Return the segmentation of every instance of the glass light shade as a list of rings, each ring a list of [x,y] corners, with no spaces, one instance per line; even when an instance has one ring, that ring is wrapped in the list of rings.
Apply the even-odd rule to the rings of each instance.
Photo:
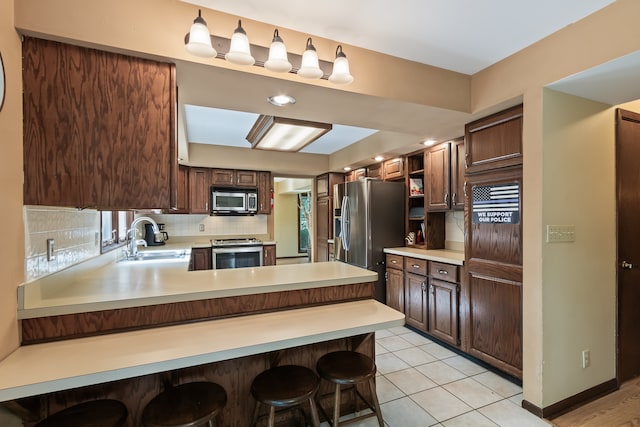
[[[256,62],[251,54],[249,42],[245,31],[241,26],[241,21],[239,21],[238,26],[234,32],[231,39],[229,52],[225,55],[225,59],[233,63],[240,65],[252,65]]]
[[[268,60],[264,64],[264,68],[276,72],[289,72],[292,68],[292,64],[288,60],[288,56],[287,51],[282,39],[279,36],[277,28],[274,32],[274,37],[270,46]]]
[[[353,81],[353,77],[350,73],[349,67],[349,63],[345,55],[342,51],[342,47],[339,45],[336,50],[336,58],[334,62],[333,67],[332,73],[329,77],[328,80],[333,83],[338,84],[349,84]]]
[[[198,16],[194,21],[190,29],[189,40],[185,45],[185,49],[190,53],[196,56],[203,57],[213,57],[217,55],[217,51],[212,47],[210,35],[208,28],[205,21],[201,16],[201,10],[198,11]]]
[[[311,37],[307,41],[306,49],[302,55],[301,66],[297,73],[300,77],[312,79],[318,79],[322,77],[323,71],[319,67],[319,61],[317,53],[314,47],[311,42]]]

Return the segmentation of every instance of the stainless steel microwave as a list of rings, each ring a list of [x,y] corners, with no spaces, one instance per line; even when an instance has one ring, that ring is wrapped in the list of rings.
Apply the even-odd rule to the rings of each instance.
[[[211,187],[211,214],[242,215],[251,215],[257,213],[257,190],[254,188],[244,189]]]

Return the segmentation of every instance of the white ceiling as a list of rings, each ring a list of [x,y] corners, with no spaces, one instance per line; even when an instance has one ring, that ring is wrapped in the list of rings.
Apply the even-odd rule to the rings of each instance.
[[[255,20],[352,45],[467,74],[473,74],[615,1],[611,0],[539,0],[533,1],[493,0],[397,0],[392,3],[379,0],[326,0],[322,2],[306,2],[290,0],[182,0],[196,5]],[[379,130],[385,132],[405,132],[414,136],[414,143],[420,138],[449,138],[461,135],[460,124],[470,120],[471,115],[411,106],[398,106],[387,100],[372,100],[352,97],[353,105],[344,104],[342,109],[330,104],[335,94],[328,90],[321,91],[307,85],[251,76],[243,85],[249,94],[240,102],[230,93],[240,90],[235,84],[232,92],[225,83],[226,72],[221,70],[216,90],[207,97],[207,91],[195,74],[207,75],[196,64],[177,63],[181,102],[185,112],[187,142],[248,147],[245,137],[258,114],[286,115],[276,107],[266,106],[265,97],[284,90],[299,99],[294,111],[289,109],[286,116],[335,124],[333,130],[306,148],[306,152],[330,154]],[[569,77],[550,87],[558,90],[613,104],[640,98],[634,91],[638,87],[640,55],[629,55],[578,75]],[[366,110],[360,107],[368,102]]]

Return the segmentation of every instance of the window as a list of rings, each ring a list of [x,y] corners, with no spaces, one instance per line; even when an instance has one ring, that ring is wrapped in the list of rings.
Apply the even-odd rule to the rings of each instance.
[[[310,249],[311,223],[312,219],[311,212],[311,197],[310,193],[298,193],[298,253],[307,253]]]

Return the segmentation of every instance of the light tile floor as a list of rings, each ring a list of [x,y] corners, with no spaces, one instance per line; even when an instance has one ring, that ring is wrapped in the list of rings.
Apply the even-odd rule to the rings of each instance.
[[[377,392],[386,426],[391,427],[550,427],[550,423],[535,416],[521,407],[522,393],[521,387],[405,327],[376,331]],[[363,427],[377,427],[377,419],[373,417],[353,425]]]

